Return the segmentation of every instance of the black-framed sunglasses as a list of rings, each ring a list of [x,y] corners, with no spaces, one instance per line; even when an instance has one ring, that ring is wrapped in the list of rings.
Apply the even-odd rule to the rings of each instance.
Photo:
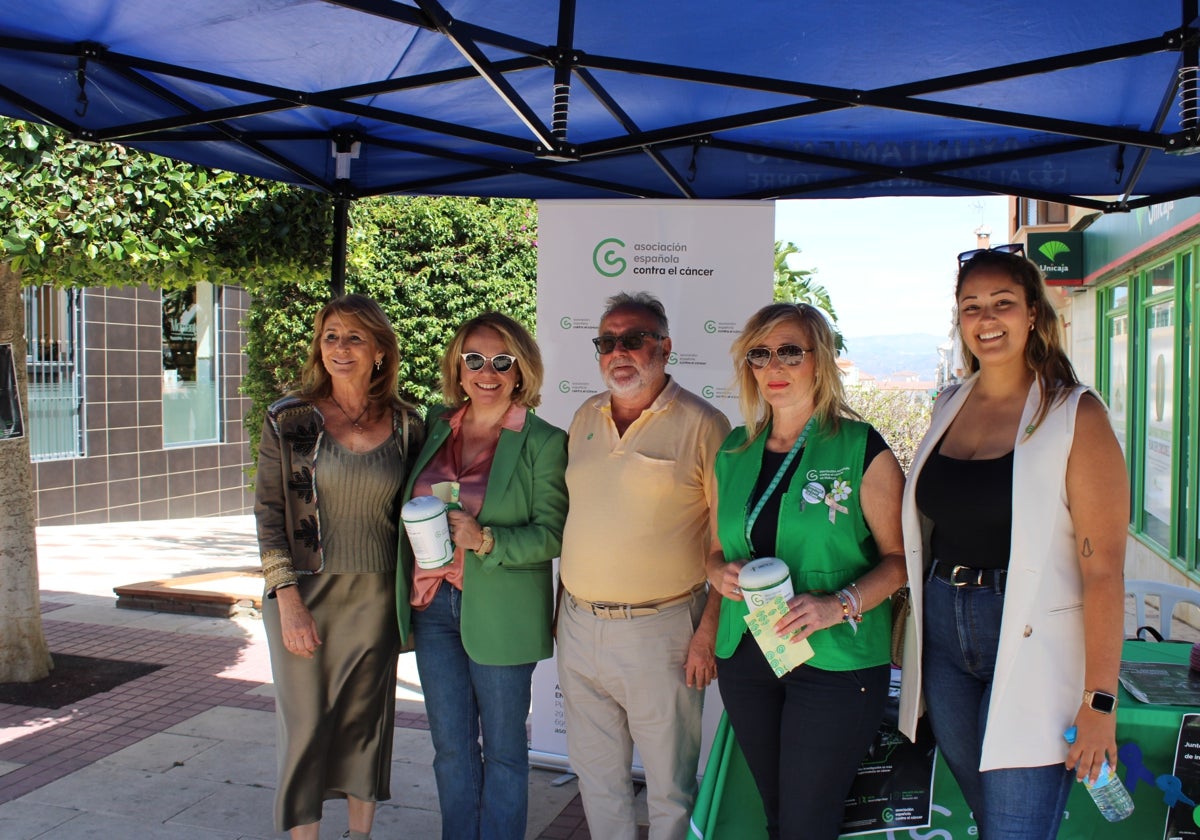
[[[615,351],[618,342],[625,350],[632,351],[640,349],[643,345],[646,338],[653,338],[659,340],[666,338],[663,334],[647,331],[633,331],[618,335],[604,335],[591,339],[600,355],[607,355]]]
[[[773,349],[763,346],[751,348],[747,352],[745,357],[747,362],[751,367],[760,369],[765,368],[769,365],[773,354],[783,364],[787,366],[799,366],[803,361],[805,354],[813,352],[812,349],[806,349],[794,344],[785,344]]]
[[[1023,243],[1010,243],[984,249],[973,249],[959,253],[957,257],[960,267],[974,257],[982,253],[993,252],[1013,254],[1024,256],[1025,252],[1025,247]]]
[[[508,354],[498,354],[489,358],[480,353],[470,352],[460,354],[469,371],[479,371],[490,361],[496,373],[504,373],[510,370],[517,360],[515,356]]]

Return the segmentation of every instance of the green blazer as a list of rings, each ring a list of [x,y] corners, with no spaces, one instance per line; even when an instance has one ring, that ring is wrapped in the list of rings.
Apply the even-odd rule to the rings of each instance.
[[[483,557],[470,550],[465,551],[461,625],[462,640],[468,656],[481,664],[508,665],[535,662],[552,656],[551,624],[553,611],[552,559],[559,555],[568,502],[565,474],[567,460],[566,433],[529,412],[522,431],[501,430],[478,521],[491,528],[496,545]],[[447,416],[456,409],[434,408],[429,410],[427,438],[407,477],[403,500],[411,499],[415,480],[451,434]],[[401,526],[397,583],[397,612],[402,638],[407,646],[411,633],[410,595],[414,564],[412,548]]]

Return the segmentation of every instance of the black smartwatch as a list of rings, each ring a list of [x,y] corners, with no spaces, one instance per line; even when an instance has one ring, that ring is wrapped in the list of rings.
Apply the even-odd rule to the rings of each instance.
[[[1083,693],[1083,702],[1093,710],[1102,714],[1111,714],[1115,712],[1117,705],[1117,697],[1112,694],[1102,691],[1085,690]]]

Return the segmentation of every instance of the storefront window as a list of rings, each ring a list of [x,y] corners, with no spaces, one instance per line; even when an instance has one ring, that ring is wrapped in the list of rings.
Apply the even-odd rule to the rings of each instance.
[[[218,441],[217,362],[217,313],[215,289],[211,283],[200,282],[194,288],[163,292],[163,446],[175,446]]]
[[[1173,476],[1173,447],[1175,374],[1175,301],[1170,295],[1164,300],[1159,296],[1174,289],[1174,261],[1156,267],[1147,273],[1146,281],[1147,290],[1152,296],[1145,306],[1145,337],[1144,346],[1145,404],[1143,418],[1145,433],[1143,454],[1142,487],[1143,532],[1166,548],[1170,546]]]
[[[1114,315],[1108,319],[1108,356],[1107,387],[1110,416],[1123,455],[1127,458],[1128,430],[1128,344],[1129,316],[1127,311]]]

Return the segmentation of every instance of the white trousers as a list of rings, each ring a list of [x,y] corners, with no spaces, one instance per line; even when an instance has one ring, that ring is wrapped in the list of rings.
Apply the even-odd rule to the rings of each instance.
[[[633,748],[636,744],[645,771],[651,840],[685,840],[697,787],[696,776],[700,748],[703,692],[687,687],[684,667],[690,641],[704,608],[706,595],[702,590],[686,602],[670,607],[657,614],[624,620],[599,619],[564,596],[557,625],[557,666],[565,711],[569,762],[577,775],[590,835],[596,840],[637,840],[632,777]]]

